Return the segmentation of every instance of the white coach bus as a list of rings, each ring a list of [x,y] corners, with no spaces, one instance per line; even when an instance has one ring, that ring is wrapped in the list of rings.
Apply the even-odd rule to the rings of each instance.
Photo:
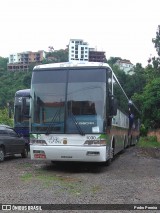
[[[129,119],[129,114],[136,112],[134,106],[129,99],[119,83],[114,73],[108,64],[95,62],[65,62],[61,63],[39,65],[34,67],[31,81],[30,120],[30,133],[35,137],[31,139],[30,149],[31,159],[36,160],[65,161],[94,162],[105,162],[109,163],[116,153],[121,151],[131,144],[133,144],[137,141],[139,133],[139,122],[135,119]]]

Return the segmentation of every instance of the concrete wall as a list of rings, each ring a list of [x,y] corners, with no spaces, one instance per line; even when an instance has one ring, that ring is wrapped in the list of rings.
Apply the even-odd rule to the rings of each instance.
[[[160,142],[160,129],[155,130],[149,131],[147,135],[150,136],[156,136],[157,137],[157,141]]]

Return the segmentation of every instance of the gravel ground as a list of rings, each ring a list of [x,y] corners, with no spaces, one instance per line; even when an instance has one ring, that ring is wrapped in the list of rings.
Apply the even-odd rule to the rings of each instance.
[[[29,156],[27,159],[22,159],[19,155],[11,158],[7,158],[4,162],[0,164],[0,203],[3,204],[60,204],[135,204],[160,204],[160,150],[156,149],[142,149],[135,147],[130,147],[116,157],[109,167],[96,164],[65,163],[59,164],[51,164],[50,162],[36,161],[31,161]],[[62,210],[58,212],[80,212],[78,211],[65,211]],[[95,209],[88,212],[97,212]],[[154,210],[146,212],[159,212]],[[111,212],[121,212],[120,210]],[[27,213],[32,211],[23,211]],[[54,212],[48,210],[47,212]]]

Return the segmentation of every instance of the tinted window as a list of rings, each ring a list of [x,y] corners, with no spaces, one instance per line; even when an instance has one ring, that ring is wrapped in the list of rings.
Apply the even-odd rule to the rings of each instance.
[[[6,135],[4,134],[8,135],[7,131],[5,130],[0,130],[0,135]]]
[[[16,137],[17,137],[17,133],[13,130],[11,129],[9,129],[7,130],[9,135]]]
[[[32,82],[33,84],[42,83],[62,83],[66,82],[66,70],[56,71],[55,69],[54,73],[52,69],[51,71],[35,71],[33,74],[32,78]]]
[[[106,76],[105,78],[106,74],[105,75],[106,71],[105,69],[99,69],[95,68],[97,69],[87,69],[81,70],[83,69],[79,70],[79,69],[74,70],[70,70],[69,73],[69,82],[73,82],[71,83],[78,82],[105,82]]]

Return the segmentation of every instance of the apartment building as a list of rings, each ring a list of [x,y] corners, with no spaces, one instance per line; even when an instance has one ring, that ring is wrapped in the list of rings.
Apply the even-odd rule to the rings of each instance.
[[[42,61],[45,57],[45,52],[42,50],[41,50],[37,52],[28,51],[19,53],[10,54],[9,57],[9,63],[7,65],[7,70],[10,71],[28,71],[29,67],[29,65],[30,63],[41,64]]]
[[[83,61],[100,62],[105,62],[106,57],[105,56],[105,52],[103,51],[98,51],[93,48],[89,48],[89,44],[81,39],[70,39],[69,46],[69,62],[72,61]]]
[[[87,42],[85,42],[81,39],[70,39],[69,46],[69,62],[74,61],[88,61],[89,59],[89,46]]]

